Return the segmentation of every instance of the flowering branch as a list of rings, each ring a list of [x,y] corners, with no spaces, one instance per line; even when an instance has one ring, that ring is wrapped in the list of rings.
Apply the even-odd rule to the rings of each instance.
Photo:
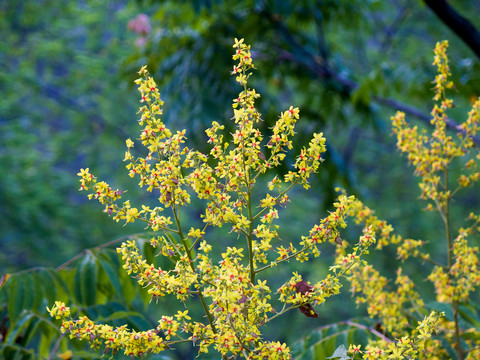
[[[159,194],[159,206],[152,208],[148,206],[134,207],[128,200],[120,203],[124,192],[112,189],[107,183],[100,181],[86,169],[79,171],[81,190],[90,191],[89,198],[95,198],[105,206],[105,212],[117,221],[133,222],[142,221],[156,234],[149,243],[173,264],[170,271],[147,263],[141,256],[134,241],[125,241],[118,250],[122,257],[124,269],[147,289],[153,300],[166,296],[173,296],[183,302],[194,295],[202,304],[208,323],[191,318],[187,311],[179,311],[173,316],[162,316],[156,328],[138,333],[123,327],[114,328],[105,324],[96,324],[85,316],[73,319],[70,314],[70,308],[59,302],[49,310],[52,316],[63,319],[62,332],[69,332],[71,337],[88,340],[95,347],[104,346],[104,352],[121,350],[133,357],[165,350],[175,343],[191,341],[201,354],[213,347],[223,359],[242,357],[250,359],[290,359],[290,350],[284,343],[263,340],[261,327],[293,308],[298,308],[307,317],[319,317],[313,308],[340,291],[339,277],[360,262],[360,257],[374,241],[374,237],[366,233],[341,263],[333,266],[326,278],[310,285],[296,273],[277,290],[278,298],[272,299],[272,292],[265,279],[260,279],[259,274],[266,269],[288,261],[305,262],[320,255],[319,246],[324,242],[341,245],[340,229],[346,227],[345,219],[355,198],[342,194],[334,205],[335,209],[298,242],[285,248],[274,243],[278,238],[276,221],[279,217],[278,206],[286,206],[290,200],[287,194],[296,184],[309,189],[309,177],[319,169],[325,149],[324,134],[314,134],[307,147],[302,148],[291,170],[281,179],[276,176],[268,182],[268,189],[258,205],[253,202],[256,182],[269,170],[281,164],[292,145],[295,125],[299,117],[299,109],[292,106],[282,113],[273,128],[271,137],[265,141],[259,126],[263,120],[254,103],[260,95],[246,85],[254,67],[249,46],[236,38],[233,59],[237,61],[232,72],[243,89],[233,103],[235,130],[229,143],[223,140],[223,126],[216,122],[205,132],[212,147],[208,155],[185,146],[185,130],[172,133],[161,120],[163,104],[155,82],[144,66],[139,70],[140,78],[135,81],[141,94],[139,123],[142,128],[139,140],[147,151],[145,157],[134,157],[131,150],[136,146],[130,138],[126,140],[127,150],[124,158],[130,176],[139,178],[139,186]],[[243,247],[228,247],[221,255],[220,261],[213,261],[212,248],[217,245],[211,234],[204,236],[207,228],[231,226],[231,232],[246,238]],[[191,227],[187,233],[180,215],[182,207],[190,205],[192,195],[203,201],[205,208],[201,218],[205,225],[199,228]],[[274,300],[282,305],[282,310],[272,315]],[[172,216],[163,215],[165,209],[170,209]],[[188,335],[188,340],[179,334],[180,330]]]

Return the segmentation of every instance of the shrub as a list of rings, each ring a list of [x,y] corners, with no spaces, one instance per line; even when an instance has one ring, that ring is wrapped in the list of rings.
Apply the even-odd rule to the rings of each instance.
[[[122,199],[124,193],[99,180],[86,169],[80,171],[81,189],[104,205],[104,211],[119,223],[144,222],[147,228],[155,233],[150,242],[170,265],[157,266],[141,257],[135,241],[126,241],[118,250],[124,261],[123,268],[148,290],[152,300],[167,296],[184,303],[187,310],[161,316],[155,329],[143,331],[97,323],[59,301],[49,310],[51,315],[62,320],[61,331],[114,355],[119,350],[133,357],[166,350],[178,343],[192,343],[202,354],[214,349],[224,358],[287,359],[292,357],[289,347],[283,343],[263,338],[262,328],[286,312],[297,308],[307,317],[318,317],[315,307],[341,291],[340,277],[346,277],[350,281],[358,303],[368,303],[368,314],[381,320],[381,329],[372,331],[377,337],[362,346],[353,344],[337,348],[332,358],[398,359],[413,358],[443,358],[448,355],[448,343],[457,359],[478,358],[478,330],[462,328],[459,318],[470,295],[480,283],[477,249],[468,245],[467,237],[477,230],[480,217],[474,214],[469,215],[470,225],[459,229],[455,239],[450,218],[450,203],[454,195],[480,178],[476,169],[478,156],[468,158],[468,152],[473,149],[479,116],[480,101],[476,102],[466,122],[459,126],[458,143],[446,131],[446,110],[453,105],[444,92],[451,87],[445,42],[437,45],[434,58],[440,72],[435,81],[435,99],[437,103],[432,112],[434,130],[431,137],[407,125],[401,112],[392,119],[399,148],[408,155],[421,179],[422,197],[430,201],[429,210],[437,211],[444,221],[447,259],[444,265],[421,250],[423,242],[394,236],[392,226],[380,220],[362,202],[342,192],[334,204],[334,210],[295,243],[283,244],[278,235],[279,208],[286,206],[290,200],[288,193],[297,184],[309,189],[309,178],[321,165],[325,144],[323,134],[314,134],[308,146],[300,151],[291,170],[281,179],[277,176],[270,177],[265,192],[258,191],[259,180],[283,162],[292,145],[295,124],[299,118],[299,109],[292,107],[282,113],[267,138],[261,132],[262,117],[255,107],[258,94],[247,86],[253,65],[250,49],[242,40],[235,40],[233,59],[238,61],[232,72],[243,89],[233,103],[235,130],[233,134],[223,134],[224,126],[214,121],[206,133],[211,149],[208,155],[185,146],[186,131],[171,132],[161,120],[163,103],[154,80],[143,66],[137,81],[141,95],[139,142],[146,148],[144,157],[133,155],[134,142],[127,138],[125,158],[130,177],[139,177],[139,185],[158,195],[158,206],[134,206]],[[388,290],[388,280],[362,258],[374,243],[379,250],[390,244],[398,246],[398,258],[416,257],[435,264],[429,277],[435,287],[438,302],[447,303],[452,314],[437,311],[445,308],[426,305],[410,279],[399,268],[394,290]],[[266,270],[295,261],[303,263],[319,256],[321,245],[327,241],[337,249],[336,259],[326,277],[311,284],[296,272],[274,291]],[[364,225],[362,236],[352,247],[339,234],[350,215]],[[198,198],[204,206],[202,226],[186,225],[185,208],[192,204],[192,197]],[[466,158],[466,172],[457,178],[457,187],[451,190],[448,170],[452,160]],[[229,226],[231,241],[216,237],[212,229]],[[200,302],[205,316],[199,317],[188,311],[193,302]],[[213,248],[221,249],[221,258],[215,258]]]
[[[477,248],[469,245],[470,238],[479,230],[480,215],[470,212],[463,225],[452,221],[454,198],[459,192],[471,186],[480,179],[478,164],[480,156],[475,150],[476,135],[480,118],[480,99],[476,100],[465,122],[457,127],[457,139],[447,134],[447,110],[453,107],[453,101],[447,97],[447,90],[455,87],[449,79],[450,73],[446,51],[449,44],[445,41],[436,44],[434,62],[439,71],[434,81],[434,104],[431,123],[433,129],[430,134],[406,123],[404,113],[398,112],[392,119],[393,131],[397,138],[398,149],[407,155],[410,162],[415,168],[415,175],[420,178],[421,199],[428,201],[426,210],[436,212],[442,219],[444,227],[437,239],[431,239],[435,246],[444,248],[445,258],[433,258],[424,248],[426,241],[407,239],[393,233],[393,227],[386,222],[377,218],[372,210],[356,199],[352,203],[350,215],[368,231],[377,234],[376,250],[380,250],[389,245],[396,246],[398,258],[402,260],[402,265],[398,269],[394,286],[371,265],[365,262],[360,262],[348,272],[347,276],[358,304],[367,304],[368,315],[379,320],[381,330],[362,352],[358,346],[350,345],[349,354],[355,358],[378,359],[442,359],[447,358],[466,359],[479,359],[480,349],[477,309],[469,300],[480,284],[480,273]],[[436,294],[436,299],[422,297],[418,290],[425,284],[414,285],[413,281],[405,274],[404,267],[408,268],[407,258],[415,258],[432,265],[428,279],[432,284]],[[421,321],[432,309],[445,311],[446,316],[441,318],[431,318]],[[344,257],[345,247],[338,247],[338,262]],[[436,329],[437,337],[431,338],[430,330],[433,325]],[[461,165],[460,174],[456,169]]]

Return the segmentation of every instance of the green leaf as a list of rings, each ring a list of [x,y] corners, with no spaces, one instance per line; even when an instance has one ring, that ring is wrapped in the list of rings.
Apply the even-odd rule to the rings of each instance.
[[[101,255],[108,259],[113,265],[114,268],[120,268],[121,266],[120,256],[119,255],[116,250],[108,249],[104,249],[101,253]]]
[[[97,257],[103,269],[107,275],[114,289],[115,293],[119,296],[121,296],[122,292],[122,290],[119,277],[118,272],[114,266],[115,266],[109,259],[109,258],[101,254]]]
[[[467,330],[461,334],[461,338],[463,339],[470,340],[479,341],[480,339],[480,334],[478,331],[471,329],[473,330]]]
[[[445,317],[450,321],[453,321],[453,314],[452,309],[450,304],[438,302],[434,301],[427,304],[426,303],[426,307],[440,313],[443,312],[445,313]]]
[[[85,305],[89,306],[95,304],[97,293],[97,280],[98,266],[95,257],[90,253],[85,256],[84,261],[84,266],[82,270],[81,277],[81,288]]]
[[[99,357],[98,352],[93,350],[91,352],[84,350],[80,350],[78,351],[74,351],[73,354],[75,358],[90,359],[98,359]]]
[[[124,271],[121,275],[122,293],[125,300],[127,304],[130,304],[134,299],[139,291],[138,286],[134,285],[136,284],[132,278],[125,272]]]
[[[338,354],[342,354],[342,345],[346,348],[345,344],[366,344],[372,337],[371,333],[367,330],[370,320],[368,320],[365,329],[343,323],[336,323],[325,326],[309,333],[309,335],[301,339],[292,345],[292,356],[296,359],[324,359],[333,354],[330,358],[334,357]],[[362,319],[355,319],[354,323],[363,323]],[[339,359],[349,359],[347,356]]]
[[[22,279],[22,283],[24,288],[23,296],[21,299],[17,299],[22,305],[22,309],[31,309],[34,301],[34,291],[31,290],[35,287],[34,286],[33,272],[27,272],[23,273],[20,275]]]
[[[58,286],[59,287],[55,287],[56,290],[60,290],[54,300],[58,300],[67,301],[71,302],[72,300],[71,292],[67,284],[68,283],[74,283],[72,280],[72,276],[74,272],[70,270],[61,270],[61,272],[57,272],[56,270],[52,269],[48,269],[47,272],[53,278]]]
[[[36,273],[36,281],[40,284],[43,289],[43,295],[46,299],[48,304],[52,304],[57,299],[56,297],[57,289],[54,278],[53,278],[48,270],[42,269]]]
[[[152,264],[154,263],[155,259],[155,250],[154,248],[149,242],[145,241],[143,243],[143,256],[147,263]]]
[[[352,95],[351,100],[354,105],[369,105],[371,101],[371,97],[372,83],[368,79],[360,83],[358,87],[353,91]]]
[[[11,320],[13,320],[17,318],[23,309],[22,308],[23,303],[23,299],[25,291],[21,277],[17,275],[12,275],[11,279],[9,279],[9,286],[10,292],[9,290],[10,295],[8,303],[8,313]]]
[[[38,351],[41,356],[47,356],[50,352],[52,345],[52,343],[57,340],[53,338],[44,333],[40,333],[40,341],[38,347]]]
[[[41,282],[39,272],[36,271],[32,273],[33,283],[33,297],[32,310],[37,311],[44,311],[45,309],[41,307],[44,303],[45,298],[44,293],[50,291],[49,289],[45,289],[47,291],[44,291],[44,289],[43,285]]]
[[[32,313],[28,312],[25,311],[19,319],[13,323],[13,325],[8,333],[8,334],[5,341],[6,344],[14,344],[17,338],[25,329],[34,315]]]
[[[29,347],[32,340],[35,339],[35,334],[36,336],[37,331],[45,331],[49,332],[51,330],[50,329],[43,327],[39,326],[44,322],[45,322],[43,318],[39,317],[37,314],[33,314],[34,316],[30,322],[26,331],[23,343],[25,347]]]
[[[84,304],[83,294],[84,296],[84,294],[82,290],[82,278],[83,266],[84,268],[83,261],[75,270],[74,283],[73,290],[74,296],[76,300],[79,304]]]
[[[32,349],[28,349],[28,350],[17,345],[8,344],[0,347],[0,353],[2,359],[15,360],[22,360],[35,359],[34,355],[34,351]]]
[[[139,317],[143,316],[139,313],[134,311],[117,311],[119,312],[115,312],[108,316],[104,317],[101,316],[96,319],[99,321],[105,322],[109,321],[121,319],[125,319],[134,316]]]
[[[132,328],[137,331],[142,331],[148,329],[152,327],[152,324],[147,321],[143,316],[137,316],[133,315],[135,316],[130,316],[127,320],[127,321]]]
[[[345,345],[342,344],[336,348],[332,356],[326,358],[329,359],[337,358],[340,360],[346,360],[351,359],[347,354],[347,350],[345,346]]]
[[[74,293],[75,297],[79,303],[88,306],[95,304],[97,293],[97,280],[98,266],[95,258],[93,254],[87,253],[83,258],[78,267],[75,274],[74,281]]]
[[[463,305],[459,307],[459,313],[462,318],[471,326],[473,327],[480,328],[480,320],[477,316],[473,307]]]

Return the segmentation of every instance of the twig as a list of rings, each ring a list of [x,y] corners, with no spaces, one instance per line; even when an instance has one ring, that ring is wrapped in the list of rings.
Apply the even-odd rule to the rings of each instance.
[[[56,271],[59,271],[63,269],[77,260],[82,257],[89,252],[90,252],[108,247],[117,243],[123,242],[124,240],[132,238],[137,238],[142,235],[144,235],[147,233],[136,233],[134,234],[126,235],[116,239],[110,241],[93,248],[83,250],[83,251],[56,268]]]
[[[287,27],[279,18],[272,15],[266,6],[262,9],[262,15],[270,21],[291,48],[291,51],[279,50],[279,55],[277,60],[287,60],[300,66],[325,81],[335,81],[338,92],[347,94],[349,96],[359,87],[358,83],[337,73],[332,67],[325,63],[320,63],[317,56],[311,53],[297,41]],[[431,116],[421,110],[393,99],[372,94],[371,99],[380,105],[396,109],[404,112],[430,125]],[[456,121],[446,118],[446,124],[449,129],[465,133],[459,127]],[[480,146],[480,138],[471,136],[474,143]]]
[[[52,360],[59,346],[65,335],[65,333],[61,333],[61,335],[55,344],[54,347],[50,353],[49,356],[48,360]]]
[[[388,342],[390,343],[394,341],[392,340],[383,334],[371,327],[367,326],[354,322],[350,320],[346,320],[348,321],[343,322],[347,325],[359,328],[368,331],[387,342]]]

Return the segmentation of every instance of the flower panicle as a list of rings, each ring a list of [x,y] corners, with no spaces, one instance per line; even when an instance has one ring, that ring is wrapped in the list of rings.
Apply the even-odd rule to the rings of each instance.
[[[308,145],[301,150],[290,171],[283,179],[275,176],[267,183],[268,191],[257,204],[253,204],[253,189],[259,176],[282,163],[293,145],[296,124],[300,117],[300,110],[292,105],[282,112],[271,130],[271,136],[264,138],[262,117],[255,104],[260,95],[247,86],[254,67],[251,48],[241,39],[235,39],[233,60],[237,61],[231,72],[243,89],[233,101],[232,134],[224,134],[226,126],[214,121],[206,131],[206,141],[211,147],[207,154],[186,147],[186,130],[174,132],[163,123],[163,105],[158,86],[144,65],[140,70],[135,83],[140,94],[138,116],[139,134],[137,138],[127,138],[124,159],[129,176],[138,180],[138,186],[158,196],[159,206],[135,206],[122,198],[124,191],[116,190],[90,173],[88,168],[79,170],[81,190],[88,191],[88,197],[99,201],[115,221],[127,224],[140,221],[146,224],[146,228],[159,234],[152,237],[149,243],[172,265],[168,267],[151,265],[141,254],[136,241],[125,241],[117,250],[123,260],[123,269],[147,290],[153,302],[168,295],[185,303],[193,297],[200,301],[207,317],[196,322],[186,310],[162,316],[156,328],[142,332],[96,323],[80,313],[75,321],[64,303],[56,303],[49,311],[52,316],[62,320],[62,331],[70,333],[70,337],[89,341],[93,347],[103,347],[105,353],[123,351],[127,356],[138,357],[162,351],[179,342],[192,342],[202,354],[213,348],[224,357],[291,359],[290,349],[285,343],[264,340],[260,327],[292,308],[297,308],[307,317],[318,318],[314,307],[340,291],[339,278],[358,263],[366,248],[373,243],[371,234],[365,234],[345,265],[333,271],[322,280],[311,285],[295,274],[278,292],[280,300],[286,307],[278,313],[273,307],[272,290],[265,280],[259,278],[262,271],[288,261],[304,262],[320,255],[319,245],[325,242],[342,246],[341,232],[355,199],[342,193],[331,212],[297,244],[293,242],[277,246],[280,210],[290,202],[288,192],[295,185],[310,188],[309,179],[319,168],[327,145],[323,133],[315,133]],[[215,242],[210,239],[208,228],[228,226],[234,235],[245,240],[243,245],[228,246],[216,262],[212,257]],[[206,207],[200,216],[204,226],[185,229],[180,208],[190,204],[192,195],[204,203]],[[137,156],[143,146],[145,150],[142,156]]]

